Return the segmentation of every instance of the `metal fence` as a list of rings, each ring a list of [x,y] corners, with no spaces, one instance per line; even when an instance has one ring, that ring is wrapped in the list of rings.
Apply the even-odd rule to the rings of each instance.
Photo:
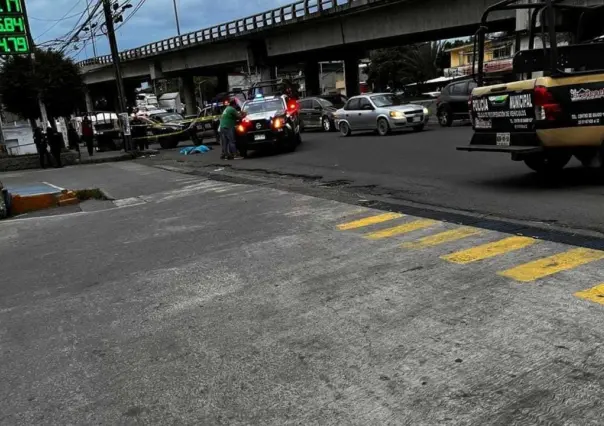
[[[294,3],[258,14],[226,23],[221,24],[179,36],[155,42],[136,48],[124,51],[119,53],[120,60],[124,61],[151,56],[194,45],[213,42],[231,37],[237,37],[254,31],[277,26],[302,18],[306,18],[318,15],[322,12],[349,6],[362,0],[301,0]],[[111,54],[85,60],[78,63],[80,67],[95,65],[112,64]]]

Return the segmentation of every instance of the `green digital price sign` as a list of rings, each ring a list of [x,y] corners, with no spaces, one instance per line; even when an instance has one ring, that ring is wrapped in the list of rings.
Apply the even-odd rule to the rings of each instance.
[[[0,0],[0,56],[5,55],[26,54],[30,53],[31,46],[29,41],[30,37],[24,0]]]

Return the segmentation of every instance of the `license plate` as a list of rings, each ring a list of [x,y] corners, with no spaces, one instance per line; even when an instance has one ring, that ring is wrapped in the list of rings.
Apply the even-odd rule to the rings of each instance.
[[[509,146],[510,144],[510,133],[497,133],[496,136],[496,144],[499,146]]]
[[[254,136],[254,140],[258,141],[259,140],[264,140],[266,139],[266,135],[264,134],[257,134],[255,135]]]
[[[412,122],[419,122],[421,121],[421,117],[419,116],[415,116],[414,118],[413,116]]]

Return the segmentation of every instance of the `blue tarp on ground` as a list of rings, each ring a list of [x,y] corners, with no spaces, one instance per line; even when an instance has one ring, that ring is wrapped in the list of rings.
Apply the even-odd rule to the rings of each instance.
[[[210,151],[210,148],[204,145],[198,145],[200,146],[188,147],[183,148],[180,150],[180,154],[185,155],[198,154],[202,154]]]

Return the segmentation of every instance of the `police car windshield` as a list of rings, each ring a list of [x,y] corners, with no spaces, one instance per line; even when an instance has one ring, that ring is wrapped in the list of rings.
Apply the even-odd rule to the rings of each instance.
[[[249,114],[253,114],[266,112],[279,111],[284,111],[284,105],[282,99],[272,99],[274,100],[258,101],[254,101],[244,106],[243,110]]]

